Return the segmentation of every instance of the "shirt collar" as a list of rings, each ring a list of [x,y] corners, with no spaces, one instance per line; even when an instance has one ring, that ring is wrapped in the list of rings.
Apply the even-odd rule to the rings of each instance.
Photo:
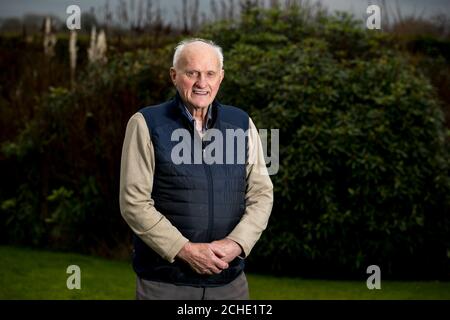
[[[204,132],[209,129],[212,121],[212,105],[211,103],[208,107],[207,115],[206,116],[206,120],[203,125],[202,132]],[[193,123],[195,129],[195,119],[189,111],[185,104],[183,103],[182,102],[184,112],[187,117],[189,120],[189,121]]]

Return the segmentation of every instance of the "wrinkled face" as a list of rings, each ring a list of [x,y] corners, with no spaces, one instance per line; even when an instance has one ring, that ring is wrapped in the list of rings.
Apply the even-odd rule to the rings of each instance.
[[[194,42],[187,45],[181,53],[180,57],[176,66],[172,67],[170,71],[171,78],[179,93],[183,101],[189,106],[196,108],[206,108],[211,104],[217,94],[225,72],[220,67],[220,62],[217,52],[210,46],[201,42]]]

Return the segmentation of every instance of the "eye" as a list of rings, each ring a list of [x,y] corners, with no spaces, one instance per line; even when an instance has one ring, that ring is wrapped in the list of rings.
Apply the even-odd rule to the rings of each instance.
[[[193,77],[195,75],[195,71],[187,71],[186,74],[188,77]]]
[[[207,76],[211,78],[215,77],[216,73],[213,71],[209,71],[207,74]]]

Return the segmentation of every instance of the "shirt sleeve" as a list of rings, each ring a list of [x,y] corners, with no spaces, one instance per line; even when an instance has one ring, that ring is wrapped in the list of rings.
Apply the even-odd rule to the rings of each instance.
[[[175,257],[189,239],[184,237],[176,227],[171,224],[169,220],[154,207],[154,201],[151,197],[155,164],[154,150],[147,126],[144,118],[141,113],[136,113],[130,119],[127,125],[122,151],[121,164],[119,201],[122,216],[135,234],[139,237],[152,249],[162,257],[170,262],[174,262]]]
[[[247,185],[245,203],[246,201],[246,209],[240,221],[227,237],[236,242],[242,247],[244,255],[247,257],[254,246],[267,226],[272,209],[273,203],[273,186],[266,167],[261,141],[259,137],[258,132],[252,120],[249,119],[248,157],[246,168],[247,174]]]

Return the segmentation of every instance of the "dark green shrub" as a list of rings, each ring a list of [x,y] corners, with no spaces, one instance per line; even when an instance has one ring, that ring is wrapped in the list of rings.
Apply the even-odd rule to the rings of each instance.
[[[438,100],[430,83],[411,65],[404,54],[383,46],[388,40],[383,36],[360,28],[357,22],[345,15],[304,20],[298,12],[282,13],[255,10],[243,21],[243,25],[212,27],[205,35],[224,45],[226,77],[221,92],[222,101],[248,110],[260,128],[280,128],[280,172],[272,177],[275,187],[275,204],[268,230],[249,261],[255,269],[289,272],[302,275],[363,275],[370,264],[380,265],[385,276],[408,277],[443,277],[449,275],[450,231],[450,215],[449,150]],[[284,22],[296,20],[295,26]],[[291,29],[302,33],[299,38]]]
[[[2,206],[6,218],[2,219],[1,232],[7,234],[6,241],[10,242],[70,249],[85,252],[96,252],[103,255],[114,255],[118,246],[129,245],[128,229],[120,215],[118,202],[120,163],[120,157],[126,123],[131,115],[143,106],[160,102],[161,97],[170,93],[168,71],[170,64],[170,54],[161,49],[157,51],[141,51],[116,55],[106,66],[96,65],[90,66],[79,79],[74,90],[56,87],[51,89],[40,100],[33,118],[14,140],[3,143],[2,154],[19,168],[10,184],[10,188],[14,191],[14,184],[23,184],[26,188],[16,197],[7,197]],[[29,196],[26,201],[20,201],[24,196]]]

